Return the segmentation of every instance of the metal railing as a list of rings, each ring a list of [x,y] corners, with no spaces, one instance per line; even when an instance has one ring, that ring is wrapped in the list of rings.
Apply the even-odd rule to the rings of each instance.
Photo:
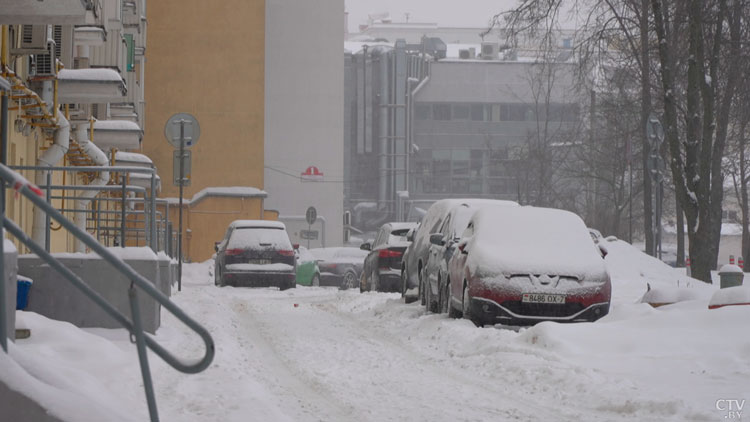
[[[121,224],[124,232],[127,228],[125,219],[128,214],[126,203],[141,202],[142,200],[147,217],[145,221],[146,229],[146,241],[153,251],[157,252],[156,213],[156,203],[161,201],[156,199],[156,169],[147,167],[109,166],[105,167],[95,166],[8,166],[13,170],[47,171],[47,177],[46,184],[37,186],[45,191],[47,202],[51,202],[52,196],[51,192],[61,190],[78,192],[88,190],[116,192],[121,195],[119,200],[122,213]],[[52,185],[52,171],[64,171],[76,173],[81,172],[97,172],[106,171],[112,173],[120,174],[120,183],[116,185],[95,186],[83,185]],[[126,175],[132,173],[138,173],[150,175],[149,190],[143,187],[127,185]],[[45,249],[50,250],[49,218],[47,218],[45,239],[47,243]],[[130,192],[143,194],[143,198],[127,198],[125,194]],[[124,233],[120,233],[121,246],[125,246]],[[104,200],[101,198],[86,198],[93,202]],[[66,199],[73,199],[76,197],[62,195]]]
[[[150,349],[172,367],[183,373],[197,373],[207,368],[213,359],[215,351],[213,339],[206,329],[188,315],[155,287],[153,283],[138,273],[125,262],[102,245],[92,236],[78,227],[48,203],[40,189],[6,166],[0,163],[0,209],[4,210],[5,190],[6,183],[34,204],[130,280],[128,292],[131,312],[131,320],[119,311],[77,275],[63,265],[42,246],[33,241],[16,223],[6,218],[4,211],[0,213],[0,221],[3,227],[115,320],[130,332],[132,342],[136,344],[147,403],[151,422],[159,420],[146,348]],[[177,358],[144,332],[138,303],[136,286],[157,302],[198,335],[204,341],[205,351],[203,357],[192,362],[185,362]],[[7,353],[7,331],[4,268],[4,239],[0,239],[0,274],[4,275],[0,288],[0,339],[3,350]]]

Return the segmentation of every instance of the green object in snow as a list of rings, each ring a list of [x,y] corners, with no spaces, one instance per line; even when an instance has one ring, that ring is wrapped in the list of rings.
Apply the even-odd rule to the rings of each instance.
[[[320,282],[320,273],[317,262],[312,254],[304,247],[301,245],[297,251],[296,282],[298,285],[313,286],[318,286]]]

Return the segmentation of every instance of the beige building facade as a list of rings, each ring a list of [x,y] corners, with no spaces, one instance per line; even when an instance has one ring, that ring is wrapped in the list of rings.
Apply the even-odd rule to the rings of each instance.
[[[149,4],[148,17],[149,24],[148,53],[145,75],[148,85],[145,96],[148,124],[142,152],[152,159],[162,178],[162,197],[177,198],[180,190],[173,182],[173,153],[175,149],[165,138],[164,127],[169,117],[178,112],[190,113],[199,121],[201,133],[199,140],[191,149],[192,155],[190,185],[184,188],[184,198],[190,199],[203,189],[230,187],[263,189],[264,137],[264,78],[265,0],[231,0],[218,3],[193,0],[161,0]],[[184,252],[186,260],[201,261],[211,258],[213,242],[221,238],[229,222],[238,218],[263,218],[263,195],[244,197],[223,196],[217,188],[216,193],[184,208]],[[170,218],[177,230],[177,207],[171,206]]]

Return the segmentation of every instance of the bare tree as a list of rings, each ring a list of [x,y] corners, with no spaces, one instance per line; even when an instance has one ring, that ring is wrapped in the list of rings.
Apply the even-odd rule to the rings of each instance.
[[[739,74],[741,1],[733,0],[731,9],[727,0],[706,1],[692,0],[683,3],[686,7],[685,13],[675,13],[681,2],[668,3],[664,0],[651,0],[654,19],[654,28],[658,38],[661,82],[664,107],[665,135],[670,153],[670,164],[677,200],[684,211],[686,217],[693,276],[710,283],[710,270],[714,268],[717,259],[720,236],[724,178],[722,167],[728,124]],[[677,89],[685,86],[685,136],[680,133]],[[681,81],[677,73],[675,57],[678,53],[687,59],[687,77]],[[687,32],[687,49],[676,43],[669,33],[685,28]]]

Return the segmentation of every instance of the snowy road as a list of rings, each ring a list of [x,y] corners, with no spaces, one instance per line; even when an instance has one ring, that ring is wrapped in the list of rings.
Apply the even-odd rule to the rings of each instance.
[[[304,287],[282,292],[270,289],[215,288],[204,263],[191,266],[193,273],[175,300],[195,315],[213,333],[217,346],[215,363],[204,373],[186,377],[155,361],[155,377],[163,420],[200,421],[210,420],[371,421],[430,420],[442,421],[511,420],[526,421],[711,420],[711,400],[698,404],[677,384],[681,379],[666,379],[655,385],[649,374],[671,377],[684,374],[683,367],[663,367],[661,363],[674,358],[625,353],[625,358],[595,356],[605,350],[578,351],[576,335],[598,344],[596,336],[607,331],[606,323],[569,326],[545,324],[519,332],[494,328],[476,329],[469,321],[449,319],[443,315],[426,315],[421,306],[403,304],[398,295]],[[166,316],[158,336],[171,348],[198,355],[201,345],[179,330],[178,323]],[[746,363],[736,378],[715,382],[717,388],[743,385],[749,371]],[[703,389],[693,392],[697,398],[707,394]],[[605,344],[618,334],[602,337]],[[571,334],[570,343],[560,339]],[[654,364],[653,369],[639,367]]]
[[[518,331],[489,327],[478,329],[466,320],[452,320],[443,315],[426,314],[422,305],[404,304],[398,295],[299,286],[287,291],[213,286],[210,262],[184,265],[182,292],[174,292],[172,300],[208,329],[217,344],[214,362],[202,373],[191,375],[180,374],[152,354],[150,360],[161,420],[187,422],[303,421],[574,421],[699,421],[750,420],[750,305],[707,310],[712,288],[700,283],[690,288],[709,294],[704,298],[655,309],[639,302],[648,282],[653,288],[696,283],[622,242],[610,242],[607,263],[613,277],[613,301],[611,314],[594,324],[543,323]],[[0,355],[0,377],[37,398],[63,420],[86,422],[148,420],[137,356],[124,330],[83,329],[33,313],[18,311],[16,319],[34,335],[11,346],[10,359]],[[203,353],[201,340],[165,311],[155,339],[181,358],[198,358]],[[728,404],[733,402],[735,413],[729,413]]]

